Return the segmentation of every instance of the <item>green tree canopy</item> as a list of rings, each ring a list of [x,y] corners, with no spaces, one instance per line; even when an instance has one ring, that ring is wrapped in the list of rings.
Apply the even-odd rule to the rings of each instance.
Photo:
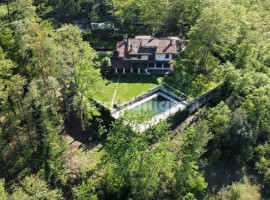
[[[170,185],[170,180],[173,176],[172,170],[173,164],[173,155],[166,150],[168,143],[169,132],[165,123],[161,123],[155,127],[149,129],[141,133],[134,132],[134,128],[138,128],[140,124],[136,119],[128,121],[129,125],[126,126],[122,124],[127,123],[127,120],[122,118],[114,123],[108,137],[108,142],[106,146],[106,155],[105,159],[108,171],[106,184],[109,192],[115,195],[115,198],[125,198],[129,197],[139,199],[150,199],[156,196],[158,198],[167,197],[166,190]],[[164,191],[159,191],[162,187]]]

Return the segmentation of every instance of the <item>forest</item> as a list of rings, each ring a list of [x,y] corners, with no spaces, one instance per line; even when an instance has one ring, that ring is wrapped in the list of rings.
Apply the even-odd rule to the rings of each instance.
[[[270,0],[264,0],[17,0],[0,0],[0,200],[59,199],[83,199],[87,200],[120,199],[181,199],[185,200],[206,199],[270,199]],[[101,54],[96,51],[98,45],[103,45],[109,49],[124,35],[150,35],[154,32],[158,36],[177,36],[186,41],[186,49],[175,57],[174,74],[162,78],[181,91],[193,97],[215,86],[219,88],[221,95],[194,113],[182,112],[140,133],[133,130],[144,121],[143,115],[133,116],[126,115],[116,120],[111,118],[108,110],[100,109],[95,100],[102,92],[103,85],[109,84],[112,75],[108,66],[110,54]],[[117,26],[117,30],[82,30],[71,21],[94,21],[97,20],[111,20]]]

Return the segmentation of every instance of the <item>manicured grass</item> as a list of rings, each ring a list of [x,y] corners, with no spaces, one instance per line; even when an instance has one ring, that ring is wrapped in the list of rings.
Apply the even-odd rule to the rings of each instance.
[[[119,85],[115,100],[115,103],[120,103],[120,105],[127,102],[131,100],[135,97],[142,94],[155,87],[159,85],[157,80],[151,76],[141,75],[143,76],[130,76],[126,75],[128,76],[121,76]]]
[[[115,89],[117,85],[117,81],[118,77],[116,76],[110,80],[106,80],[106,81],[103,86],[100,90],[94,97],[94,99],[100,103],[104,106],[108,108],[110,108],[110,106],[114,93]]]
[[[168,84],[172,87],[185,94],[188,95],[189,99],[191,100],[200,96],[201,95],[218,86],[219,82],[218,80],[214,81],[209,81],[207,77],[202,75],[194,76],[194,74],[190,74],[185,72],[178,69],[176,69],[174,74],[169,75],[164,77],[164,82]],[[166,87],[166,85],[164,86],[168,89],[171,90],[170,88]],[[174,91],[172,90],[172,92],[176,92]],[[180,94],[175,93],[178,95]]]
[[[142,94],[155,87],[159,85],[157,79],[149,75],[140,75],[142,76],[136,75],[121,75],[120,79],[119,80],[119,84],[114,103],[117,104],[121,105],[133,99],[137,96]],[[115,89],[117,85],[118,76],[113,76],[113,78],[112,79],[107,81],[108,84],[103,87],[100,92],[95,96],[95,100],[99,102],[106,107],[109,108],[114,94]]]
[[[208,82],[205,77],[201,76],[197,76],[193,81],[189,82],[191,77],[184,73],[182,74],[180,73],[176,74],[177,73],[165,76],[155,77],[151,75],[121,75],[117,92],[115,97],[114,104],[121,105],[129,101],[155,87],[159,85],[162,85],[173,92],[178,96],[182,97],[184,96],[162,83],[166,83],[177,90],[188,95],[190,100],[195,98],[212,89],[218,85],[214,82]],[[106,84],[101,88],[99,93],[96,93],[95,100],[99,102],[104,106],[110,109],[111,108],[111,104],[115,89],[117,86],[118,75],[114,75],[108,80],[106,80]]]

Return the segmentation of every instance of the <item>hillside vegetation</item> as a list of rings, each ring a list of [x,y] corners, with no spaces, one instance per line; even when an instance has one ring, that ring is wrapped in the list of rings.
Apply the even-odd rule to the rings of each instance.
[[[270,0],[264,0],[134,0],[5,0],[0,2],[0,199],[164,199],[270,199],[270,16]],[[96,100],[111,101],[117,77],[113,77],[108,66],[108,56],[99,55],[90,45],[92,43],[83,39],[100,41],[98,31],[87,38],[79,27],[68,23],[69,21],[96,20],[112,20],[119,30],[110,30],[115,37],[108,37],[110,45],[123,35],[149,35],[154,33],[158,36],[170,35],[177,36],[187,41],[187,47],[174,59],[174,74],[160,79],[193,98],[218,85],[222,95],[194,114],[178,113],[173,118],[173,127],[167,120],[140,133],[134,130],[139,130],[144,118],[144,114],[133,117],[126,115],[117,120],[112,120],[108,111],[95,104]],[[155,80],[141,82],[125,77],[119,86],[116,98],[125,102],[160,83]],[[179,127],[172,131],[178,122]]]

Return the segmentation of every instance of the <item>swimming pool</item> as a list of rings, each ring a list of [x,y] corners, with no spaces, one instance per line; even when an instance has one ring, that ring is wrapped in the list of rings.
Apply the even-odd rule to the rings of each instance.
[[[173,93],[169,91],[165,88],[161,86],[156,87],[150,90],[146,93],[136,97],[132,100],[118,107],[111,111],[111,115],[116,119],[124,115],[125,113],[133,115],[138,115],[143,116],[145,121],[140,125],[140,132],[162,121],[167,119],[168,117],[173,115],[177,112],[186,108],[186,101],[181,99]]]
[[[176,105],[176,103],[166,98],[161,95],[155,95],[154,97],[149,99],[149,100],[142,103],[128,110],[129,113],[131,114],[138,115],[142,114],[144,115],[146,119],[150,119],[155,116],[162,113]]]

